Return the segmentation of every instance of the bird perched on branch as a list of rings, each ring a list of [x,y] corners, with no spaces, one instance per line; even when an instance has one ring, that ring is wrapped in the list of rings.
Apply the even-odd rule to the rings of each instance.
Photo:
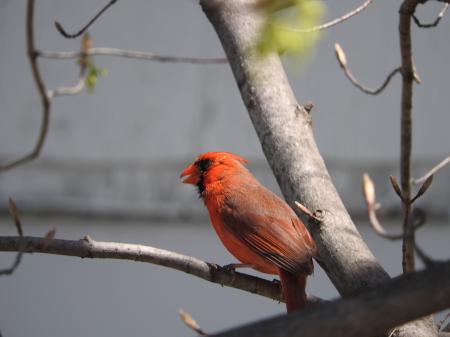
[[[229,252],[239,260],[242,264],[233,264],[232,267],[250,267],[264,273],[279,275],[288,313],[303,308],[307,302],[305,289],[307,276],[313,272],[313,266],[312,257],[316,257],[317,253],[315,244],[307,229],[294,212],[284,201],[260,184],[244,165],[248,162],[239,156],[226,152],[207,152],[197,157],[195,161],[184,169],[182,173],[183,183],[196,185],[200,196],[208,210],[211,222],[220,239]]]

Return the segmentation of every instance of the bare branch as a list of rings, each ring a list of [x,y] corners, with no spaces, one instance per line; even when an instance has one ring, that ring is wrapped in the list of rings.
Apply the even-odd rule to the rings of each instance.
[[[110,2],[99,11],[91,20],[76,33],[71,34],[66,32],[64,28],[62,26],[58,21],[55,21],[55,27],[61,35],[62,35],[66,38],[71,39],[76,38],[82,35],[99,17],[110,7],[118,1],[116,0],[110,0]]]
[[[412,183],[414,184],[418,184],[422,183],[428,179],[428,178],[436,173],[450,163],[450,156],[449,156],[439,163],[423,176],[417,179],[412,179]]]
[[[309,33],[324,30],[337,25],[345,21],[358,14],[367,8],[373,1],[374,0],[366,0],[365,2],[355,9],[345,14],[340,17],[333,20],[320,25],[309,28],[303,29],[299,29],[283,26],[279,27],[285,30],[292,31],[300,33]]]
[[[16,255],[15,259],[12,265],[8,268],[0,270],[0,276],[3,275],[12,275],[19,265],[20,265],[24,251],[25,246],[23,242],[20,242],[19,248]],[[9,198],[9,211],[17,230],[20,239],[24,238],[23,237],[23,232],[16,204],[12,198]]]
[[[25,252],[42,253],[58,255],[73,256],[84,258],[121,259],[150,263],[163,266],[185,272],[211,282],[253,293],[279,301],[283,301],[278,283],[270,281],[253,276],[225,269],[215,264],[202,261],[196,258],[161,249],[143,245],[97,241],[93,240],[89,237],[79,240],[69,240],[53,239],[26,236],[22,237],[0,237],[0,251],[18,251],[23,241]],[[311,302],[316,303],[321,300],[311,296]]]
[[[403,202],[403,230],[404,238],[402,248],[402,265],[404,273],[414,271],[415,267],[414,257],[415,235],[414,229],[410,220],[411,212],[411,163],[412,141],[412,108],[413,86],[416,73],[412,56],[411,25],[411,19],[420,0],[403,0],[399,12],[399,31],[401,62],[402,86],[401,117],[401,138],[400,161],[401,183]]]
[[[414,15],[412,17],[416,25],[421,28],[432,28],[437,26],[445,14],[448,8],[449,4],[450,3],[445,3],[442,9],[438,15],[434,22],[426,24],[421,23],[419,19]]]
[[[335,53],[341,68],[343,69],[344,73],[353,85],[359,89],[363,92],[367,94],[373,95],[377,95],[383,91],[387,86],[390,82],[393,77],[398,73],[400,73],[401,69],[400,67],[394,69],[387,77],[383,83],[379,88],[375,89],[368,88],[359,83],[348,67],[347,60],[344,52],[341,46],[337,42],[335,45]]]
[[[398,240],[403,238],[403,234],[391,234],[386,231],[379,221],[376,214],[375,189],[374,184],[369,175],[365,173],[363,176],[363,181],[362,185],[363,189],[364,199],[366,203],[369,219],[369,223],[374,231],[380,236],[386,239],[391,240]]]
[[[204,331],[192,317],[190,314],[181,309],[178,310],[180,318],[185,325],[192,330],[202,336],[209,336],[209,334]]]
[[[87,56],[108,56],[128,58],[138,59],[161,62],[174,63],[206,64],[225,64],[229,61],[225,58],[207,58],[185,57],[170,56],[155,54],[156,53],[120,49],[114,48],[97,47],[95,48],[90,48],[85,52]],[[39,51],[38,56],[43,58],[54,59],[75,59],[81,57],[81,52],[69,51],[58,52],[56,51]]]
[[[352,298],[346,298],[337,300],[302,311],[286,315],[279,316],[232,329],[215,335],[217,337],[250,337],[271,336],[284,337],[291,336],[314,337],[373,337],[386,335],[386,332],[396,326],[450,307],[450,262],[444,262],[419,272],[415,272],[400,276],[381,285]],[[418,331],[410,330],[409,336],[433,336],[433,334],[422,334]],[[399,336],[395,332],[391,335]]]
[[[35,145],[32,151],[28,154],[9,163],[0,166],[0,172],[8,170],[37,158],[42,150],[48,131],[51,101],[47,94],[47,91],[43,81],[39,66],[38,65],[34,37],[34,0],[28,0],[27,3],[26,28],[27,46],[27,51],[28,57],[32,70],[33,77],[38,89],[39,94],[41,98],[42,112],[42,118],[40,131]]]

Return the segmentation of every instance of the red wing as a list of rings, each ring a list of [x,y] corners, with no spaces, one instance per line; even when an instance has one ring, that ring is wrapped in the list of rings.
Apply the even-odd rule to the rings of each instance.
[[[221,213],[221,219],[228,230],[243,243],[257,253],[281,268],[294,274],[311,274],[313,270],[312,257],[316,255],[315,245],[307,230],[287,204],[266,189],[258,192],[258,202],[247,195],[246,197],[232,200],[226,199],[226,206]],[[263,209],[261,205],[267,205]]]

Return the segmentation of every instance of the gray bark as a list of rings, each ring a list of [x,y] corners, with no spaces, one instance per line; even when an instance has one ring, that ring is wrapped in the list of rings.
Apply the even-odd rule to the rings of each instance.
[[[420,272],[404,275],[389,281],[383,285],[353,298],[343,299],[317,306],[296,314],[285,315],[230,330],[214,336],[220,337],[237,337],[241,336],[252,337],[268,336],[287,337],[363,337],[380,336],[389,328],[423,316],[450,306],[450,261]],[[417,329],[412,325],[406,325],[404,331],[408,331],[412,334],[417,333]]]
[[[309,113],[297,103],[284,71],[278,55],[271,54],[263,58],[252,52],[252,48],[259,33],[263,17],[250,9],[256,1],[246,0],[202,0],[201,6],[214,27],[221,41],[229,61],[242,97],[261,143],[263,151],[286,199],[299,216],[303,216],[294,205],[294,201],[298,201],[313,211],[321,210],[321,223],[308,227],[319,249],[320,258],[325,265],[330,278],[342,296],[358,293],[370,287],[376,286],[389,280],[389,276],[379,264],[362,239],[337,193],[315,142]],[[434,336],[431,324],[411,323],[410,328],[400,329],[398,336]]]
[[[228,270],[215,264],[203,261],[199,259],[174,252],[149,246],[123,243],[96,241],[88,237],[80,240],[69,240],[53,239],[49,241],[44,238],[25,236],[18,236],[10,237],[0,237],[0,251],[27,253],[40,253],[69,256],[84,258],[117,259],[129,260],[150,263],[174,269],[190,274],[211,282],[243,290],[279,301],[283,301],[279,284],[250,275]],[[309,295],[307,300],[311,303],[316,303],[322,300]],[[3,270],[3,274],[11,274],[8,269]],[[14,269],[20,263],[20,259],[15,265]]]

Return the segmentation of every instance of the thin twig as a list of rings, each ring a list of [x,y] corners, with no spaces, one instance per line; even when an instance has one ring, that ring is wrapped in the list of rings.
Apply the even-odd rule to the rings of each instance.
[[[375,89],[368,88],[359,83],[348,67],[347,60],[344,52],[341,46],[337,42],[335,45],[335,53],[341,68],[343,69],[344,73],[353,85],[355,86],[363,92],[367,94],[373,95],[377,95],[383,91],[387,86],[395,75],[401,71],[401,67],[396,68],[389,73],[382,85],[379,88]]]
[[[55,21],[55,27],[58,31],[62,35],[66,38],[71,39],[76,38],[82,35],[99,17],[110,7],[118,1],[116,0],[110,0],[110,2],[99,11],[91,20],[76,33],[71,34],[66,32],[66,31],[58,21]]]
[[[28,0],[27,4],[26,27],[27,51],[28,57],[31,67],[33,77],[38,89],[39,94],[41,98],[42,112],[42,118],[40,131],[35,145],[32,151],[28,154],[7,164],[0,166],[0,172],[8,170],[37,158],[42,150],[48,131],[51,102],[50,98],[48,97],[46,87],[45,87],[37,60],[37,55],[34,38],[34,0]]]
[[[47,94],[51,98],[58,96],[62,96],[66,95],[67,96],[80,94],[79,93],[84,89],[85,85],[85,76],[86,75],[82,74],[79,79],[77,83],[73,86],[69,87],[59,87],[52,90],[49,90]]]
[[[207,58],[185,57],[170,56],[155,54],[156,53],[120,49],[114,48],[97,47],[95,48],[91,48],[86,51],[86,56],[108,56],[138,59],[147,60],[160,62],[177,63],[206,64],[224,64],[229,62],[226,58]],[[54,59],[75,59],[81,57],[81,52],[71,51],[66,52],[48,51],[39,51],[38,56],[43,58]]]
[[[412,179],[412,183],[415,184],[420,184],[427,180],[429,177],[433,175],[440,170],[450,163],[450,156],[449,156],[435,166],[423,176],[419,178],[415,179]]]
[[[25,247],[24,242],[20,242],[19,248],[15,257],[13,264],[8,268],[0,270],[0,276],[5,275],[12,275],[17,268],[21,262]],[[13,199],[9,197],[9,211],[17,230],[20,239],[24,238],[23,237],[23,231],[18,211],[17,207]]]
[[[412,17],[416,25],[421,28],[432,28],[437,26],[445,14],[448,8],[449,4],[450,3],[445,3],[442,9],[433,23],[425,24],[421,23],[419,19],[414,15]]]
[[[20,264],[21,263],[24,252],[22,248],[19,248],[19,249],[15,257],[15,259],[12,265],[8,268],[0,270],[0,276],[7,275],[12,275]]]
[[[363,189],[364,199],[366,203],[368,214],[369,219],[369,223],[376,234],[386,239],[393,241],[403,239],[404,234],[392,234],[387,232],[384,228],[379,221],[376,212],[377,206],[375,195],[375,187],[373,182],[369,175],[365,173],[363,176],[363,183],[362,185]],[[419,209],[415,208],[413,212],[411,217],[413,222],[413,226],[414,230],[416,230],[425,224],[425,216],[423,212]],[[391,178],[391,182],[393,181]]]
[[[412,106],[413,88],[415,76],[415,70],[412,55],[411,19],[420,0],[403,0],[399,12],[399,32],[401,63],[402,84],[401,113],[401,132],[400,167],[402,195],[404,199],[402,202],[403,214],[403,230],[404,238],[402,248],[402,265],[404,274],[415,270],[414,250],[415,242],[415,232],[410,220],[411,212],[411,164],[412,142]]]
[[[355,9],[345,14],[340,17],[326,23],[316,26],[304,29],[298,29],[290,27],[284,26],[280,26],[282,29],[295,32],[302,33],[310,33],[319,31],[324,30],[339,24],[345,21],[358,14],[367,8],[373,1],[374,0],[366,0],[364,3]]]

